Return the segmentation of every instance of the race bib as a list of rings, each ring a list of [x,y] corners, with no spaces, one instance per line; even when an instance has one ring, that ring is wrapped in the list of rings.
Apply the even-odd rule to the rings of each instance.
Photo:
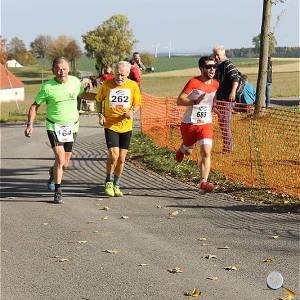
[[[64,125],[56,124],[55,122],[54,126],[55,132],[57,136],[59,142],[73,142],[73,125]]]
[[[193,106],[192,115],[192,122],[195,123],[205,123],[208,118],[209,120],[210,116],[210,108],[207,104],[207,106]]]
[[[111,108],[116,108],[129,109],[130,107],[130,99],[131,93],[130,89],[119,89],[115,88],[110,90],[109,99],[109,104]]]

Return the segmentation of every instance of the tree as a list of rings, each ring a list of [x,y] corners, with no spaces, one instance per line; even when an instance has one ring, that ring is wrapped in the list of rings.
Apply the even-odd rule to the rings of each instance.
[[[45,58],[47,53],[47,51],[52,41],[52,40],[51,36],[47,35],[39,35],[31,42],[30,46],[33,54],[36,58]]]
[[[27,51],[25,44],[22,40],[17,37],[13,37],[15,38],[12,38],[8,45],[8,59],[14,59],[21,63],[23,65],[28,65],[35,64],[36,60],[32,53],[33,52]]]
[[[279,2],[283,3],[285,0],[263,0],[263,10],[261,30],[260,37],[260,47],[259,66],[257,84],[256,91],[255,114],[259,115],[261,111],[262,107],[264,107],[265,93],[266,83],[267,67],[269,51],[270,31],[271,10],[272,4],[276,4]]]
[[[71,72],[74,76],[77,73],[76,68],[76,60],[80,58],[81,56],[81,50],[77,42],[73,39],[64,35],[60,36],[55,40],[52,40],[50,44],[49,48],[47,52],[47,57],[51,63],[55,57],[63,56],[69,60],[70,62]]]
[[[134,44],[138,41],[134,39],[134,35],[132,31],[129,27],[129,21],[126,16],[120,15],[115,15],[103,22],[103,24],[99,26],[95,29],[88,32],[84,35],[82,35],[83,42],[88,56],[96,58],[99,69],[101,69],[106,65],[111,65],[121,60],[125,60],[129,55],[132,51]]]
[[[269,32],[268,34],[269,44],[269,56],[272,56],[276,51],[277,41],[273,32]],[[257,54],[260,52],[260,34],[256,35],[258,36],[253,37],[252,42],[253,45]]]
[[[4,38],[0,35],[0,62],[1,64],[5,64],[7,60],[7,55],[8,57],[7,50],[6,39]]]
[[[8,58],[11,59],[16,59],[16,60],[21,62],[22,63],[20,58],[24,55],[27,51],[25,44],[22,40],[17,37],[13,37],[9,43],[8,44]]]
[[[155,59],[154,55],[153,55],[149,53],[145,52],[140,54],[141,58],[141,59],[143,63],[146,67],[152,67],[155,61]]]
[[[82,54],[81,50],[79,46],[75,40],[73,40],[68,43],[64,50],[64,56],[70,61],[71,73],[71,74],[76,75],[77,72],[76,67],[76,60],[80,58]]]

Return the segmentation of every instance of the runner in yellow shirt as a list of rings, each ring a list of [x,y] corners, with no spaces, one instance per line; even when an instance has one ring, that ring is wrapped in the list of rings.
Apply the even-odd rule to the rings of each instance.
[[[120,178],[123,172],[126,157],[130,143],[133,125],[133,116],[138,110],[141,104],[141,94],[137,83],[129,79],[128,78],[131,66],[129,62],[125,61],[119,61],[115,68],[115,79],[104,81],[102,86],[96,97],[100,125],[104,126],[105,136],[108,152],[108,156],[106,166],[105,194],[110,197],[121,197],[123,194],[120,189]]]
[[[63,57],[59,57],[54,59],[52,66],[52,70],[55,78],[47,81],[43,84],[35,98],[35,102],[31,106],[28,113],[28,120],[25,132],[25,137],[31,137],[33,132],[33,123],[39,106],[44,102],[47,106],[47,115],[46,124],[48,137],[55,156],[54,166],[50,168],[49,173],[50,176],[48,184],[48,189],[54,192],[54,203],[60,204],[63,203],[62,197],[61,184],[64,169],[68,167],[72,153],[72,149],[79,127],[79,114],[77,108],[77,96],[83,92],[83,88],[78,78],[68,75],[69,71],[69,64],[67,59]]]

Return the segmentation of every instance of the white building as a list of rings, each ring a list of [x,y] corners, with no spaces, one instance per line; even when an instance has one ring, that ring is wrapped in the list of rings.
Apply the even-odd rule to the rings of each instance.
[[[14,68],[18,68],[23,67],[19,62],[14,59],[6,61],[6,66],[9,67]]]
[[[24,99],[24,84],[1,64],[0,65],[0,102],[19,101],[23,101]]]

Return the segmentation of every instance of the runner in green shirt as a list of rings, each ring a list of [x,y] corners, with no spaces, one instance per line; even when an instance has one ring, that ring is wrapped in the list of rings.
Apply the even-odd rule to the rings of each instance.
[[[54,166],[49,168],[49,176],[48,189],[54,192],[54,203],[63,203],[61,187],[61,183],[63,174],[63,170],[67,168],[69,164],[72,152],[72,148],[79,128],[79,115],[77,107],[77,96],[83,92],[83,88],[78,78],[68,75],[69,71],[69,64],[67,59],[63,57],[59,57],[54,59],[52,66],[52,70],[55,77],[43,84],[35,98],[35,102],[31,106],[28,113],[28,120],[25,132],[25,137],[31,137],[33,132],[33,123],[39,106],[44,102],[47,106],[47,115],[46,124],[48,137],[52,147],[55,157]]]

